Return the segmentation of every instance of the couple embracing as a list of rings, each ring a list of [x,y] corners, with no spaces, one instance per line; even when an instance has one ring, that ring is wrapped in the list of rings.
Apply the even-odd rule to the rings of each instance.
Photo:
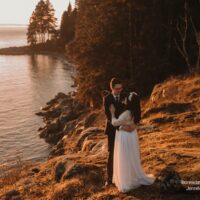
[[[155,177],[151,174],[145,174],[141,165],[137,127],[140,121],[140,115],[141,115],[139,98],[136,93],[132,92],[126,95],[122,92],[123,88],[122,81],[114,77],[110,82],[111,93],[104,97],[104,108],[107,119],[106,127],[105,132],[108,137],[108,152],[107,173],[107,177],[106,186],[113,184],[115,184],[119,191],[124,193],[136,188],[142,185],[151,185],[155,181]]]

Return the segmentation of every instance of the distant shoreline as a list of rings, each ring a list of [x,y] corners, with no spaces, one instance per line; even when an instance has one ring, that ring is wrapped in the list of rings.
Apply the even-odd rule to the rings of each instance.
[[[49,48],[45,48],[45,45],[44,48],[40,48],[38,45],[38,48],[32,48],[29,46],[21,46],[19,47],[11,47],[1,48],[0,51],[0,55],[25,55],[42,54],[64,54],[64,51],[63,51],[56,49],[55,50],[51,48],[48,51],[47,49]]]
[[[0,24],[0,27],[28,27],[28,24]]]

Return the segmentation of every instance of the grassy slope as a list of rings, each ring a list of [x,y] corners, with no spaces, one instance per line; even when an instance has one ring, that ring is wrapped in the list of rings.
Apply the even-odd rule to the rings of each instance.
[[[34,165],[41,170],[39,173],[31,174],[31,170],[34,166],[29,166],[24,169],[21,168],[16,174],[21,175],[16,179],[9,179],[0,180],[0,195],[14,188],[19,191],[22,199],[120,199],[195,199],[199,199],[198,194],[179,194],[173,195],[160,193],[157,184],[147,187],[143,186],[126,194],[119,193],[114,186],[106,189],[103,188],[106,171],[107,147],[107,139],[103,132],[105,121],[105,117],[102,110],[98,110],[87,113],[79,119],[75,130],[65,136],[56,148],[63,147],[64,151],[62,155],[53,157],[47,162]],[[161,171],[170,168],[176,170],[181,176],[182,180],[200,180],[200,143],[199,139],[200,135],[200,75],[182,78],[173,78],[155,86],[150,99],[142,102],[143,114],[143,118],[142,122],[147,125],[154,125],[154,130],[149,132],[145,131],[138,131],[139,136],[141,155],[141,161],[145,172],[152,173],[158,177]],[[66,169],[63,170],[60,182],[55,182],[55,169],[57,164],[62,162]],[[86,129],[84,123],[84,119],[92,119],[88,126],[101,128],[96,131],[92,130],[82,131]]]

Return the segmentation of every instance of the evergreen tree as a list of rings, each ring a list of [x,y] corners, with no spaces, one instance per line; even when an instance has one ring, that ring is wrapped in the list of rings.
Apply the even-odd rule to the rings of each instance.
[[[198,20],[200,16],[198,11],[200,7],[198,0],[177,0],[172,1],[162,0],[141,1],[133,0],[119,0],[115,1],[111,0],[93,0],[89,1],[79,0],[75,2],[78,10],[76,25],[76,36],[74,41],[68,45],[67,54],[77,62],[77,77],[76,81],[78,86],[78,97],[80,101],[90,104],[92,102],[98,103],[101,98],[101,91],[109,87],[108,82],[114,76],[118,76],[127,82],[130,89],[135,90],[144,96],[149,95],[154,85],[162,81],[171,74],[184,73],[188,68],[176,45],[175,39],[180,47],[182,40],[177,29],[177,24],[184,16],[184,9],[185,1],[188,3],[188,13],[190,20],[188,20],[188,29],[186,33],[185,48],[187,48],[189,62],[191,69],[196,65],[199,53],[194,30],[198,31]],[[182,27],[181,31],[182,35],[184,31]]]
[[[27,42],[32,45],[36,44],[37,40],[36,31],[36,25],[37,27],[35,12],[33,12],[31,17],[29,23],[27,34]]]
[[[60,36],[61,40],[64,45],[68,43],[73,40],[75,33],[75,26],[76,14],[77,12],[76,7],[73,11],[72,8],[71,3],[69,3],[67,11],[64,11],[63,15],[62,16],[60,30]]]
[[[46,3],[46,18],[45,22],[46,30],[48,37],[47,35],[48,40],[52,38],[49,38],[50,36],[55,37],[57,24],[57,18],[55,16],[55,11],[53,7],[53,6],[49,0],[47,0]]]
[[[37,41],[40,43],[44,43],[45,41],[46,23],[45,25],[46,19],[45,20],[46,16],[46,8],[45,10],[46,5],[44,0],[40,0],[36,6],[35,11],[37,25],[36,29],[37,35]]]
[[[30,18],[30,22],[28,27],[27,38],[28,43],[29,43],[32,45],[38,43],[45,43],[45,42],[56,34],[56,24],[55,11],[52,5],[49,0],[43,1],[45,0],[40,0],[36,6],[36,7]]]

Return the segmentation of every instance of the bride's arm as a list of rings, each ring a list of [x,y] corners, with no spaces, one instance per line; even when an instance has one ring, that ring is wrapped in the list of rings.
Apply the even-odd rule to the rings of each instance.
[[[126,121],[126,116],[123,114],[120,115],[119,118],[116,118],[115,115],[115,108],[113,104],[111,104],[110,109],[111,114],[112,118],[111,121],[112,125],[116,127],[119,126],[124,125]]]

